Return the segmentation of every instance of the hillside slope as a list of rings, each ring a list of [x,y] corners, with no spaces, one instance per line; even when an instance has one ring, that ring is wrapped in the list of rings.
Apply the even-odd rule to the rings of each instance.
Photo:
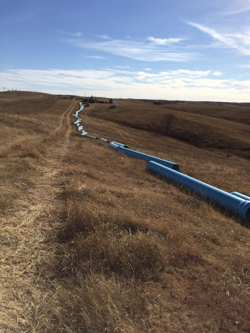
[[[250,230],[236,217],[147,172],[144,163],[114,151],[104,142],[81,137],[73,124],[72,112],[78,109],[77,101],[61,100],[52,95],[35,99],[27,97],[17,102],[8,100],[3,108],[0,103],[0,130],[2,134],[0,143],[1,211],[1,284],[0,331],[5,332],[239,332],[249,332],[250,284],[249,243]],[[227,191],[238,191],[250,196],[249,182],[250,176],[249,159],[214,147],[202,149],[168,136],[115,123],[119,120],[109,114],[109,120],[104,119],[107,105],[92,104],[89,108],[85,108],[81,115],[84,128],[89,134],[128,144],[131,148],[178,163],[182,172]],[[118,106],[131,113],[130,120],[135,117],[129,101],[120,101]],[[249,138],[242,134],[239,138],[240,142],[247,142]],[[147,116],[139,121],[148,122],[150,107]],[[189,114],[190,121],[196,121],[195,114],[193,120]],[[156,106],[151,106],[151,114]]]
[[[250,107],[238,106],[220,106],[211,103],[211,105],[203,104],[182,103],[179,105],[168,103],[160,105],[155,105],[151,103],[144,103],[136,101],[121,101],[119,103],[119,107],[115,109],[111,109],[107,106],[97,105],[92,115],[96,117],[114,121],[120,124],[174,138],[203,149],[215,150],[219,149],[222,153],[238,155],[250,159]]]

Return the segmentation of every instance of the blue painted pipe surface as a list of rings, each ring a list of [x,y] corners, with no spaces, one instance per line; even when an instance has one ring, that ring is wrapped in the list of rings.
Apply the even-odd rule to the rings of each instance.
[[[118,142],[112,141],[112,142],[118,146],[126,148],[130,148],[125,144],[123,144]]]
[[[181,173],[177,172],[158,163],[152,162],[154,161],[149,161],[145,167],[150,170],[157,174],[178,184],[189,190],[204,197],[209,200],[235,213],[239,216],[245,221],[250,221],[250,201],[245,200],[230,193],[224,191],[200,181]]]
[[[93,136],[89,135],[85,135],[88,137],[94,139],[98,139],[98,137]]]
[[[129,149],[119,146],[116,148],[115,148],[116,150],[133,157],[147,161],[153,161],[165,166],[174,170],[179,171],[179,165],[175,163],[168,161],[155,157],[142,153]]]
[[[119,146],[117,144],[112,141],[107,144],[112,148],[115,149]]]
[[[245,200],[250,201],[250,197],[249,197],[238,192],[231,192],[232,195],[236,196]]]

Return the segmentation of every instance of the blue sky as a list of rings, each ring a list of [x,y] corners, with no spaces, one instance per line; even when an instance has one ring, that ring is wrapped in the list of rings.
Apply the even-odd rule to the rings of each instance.
[[[93,0],[89,1],[71,0],[2,0],[0,6],[0,90],[25,90],[64,94],[90,95],[114,98],[146,98],[150,99],[223,101],[250,102],[250,0],[140,0]]]

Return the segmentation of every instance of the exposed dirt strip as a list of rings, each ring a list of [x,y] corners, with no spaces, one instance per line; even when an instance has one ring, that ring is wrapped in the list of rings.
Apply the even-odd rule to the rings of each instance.
[[[49,302],[47,298],[48,292],[47,288],[51,288],[51,283],[44,280],[38,267],[51,247],[45,241],[46,236],[60,209],[60,203],[56,197],[57,187],[57,173],[62,169],[61,160],[66,153],[69,144],[71,127],[70,122],[70,116],[77,102],[73,102],[61,116],[58,125],[48,138],[50,143],[49,147],[44,146],[49,157],[36,160],[30,158],[20,159],[19,168],[15,173],[15,182],[13,186],[18,194],[13,207],[6,213],[3,209],[0,213],[1,234],[0,239],[0,261],[1,265],[0,276],[0,332],[34,332],[41,329],[43,322],[47,318],[42,318],[39,310]],[[17,160],[10,156],[2,165],[7,177],[11,177],[9,171],[17,165]],[[32,145],[40,143],[36,135],[24,141]],[[18,139],[10,144],[21,143]],[[6,183],[6,188],[10,185]]]

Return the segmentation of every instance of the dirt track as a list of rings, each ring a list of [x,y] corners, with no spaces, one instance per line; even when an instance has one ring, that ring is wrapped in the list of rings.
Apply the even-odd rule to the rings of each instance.
[[[2,171],[4,170],[6,178],[6,183],[2,183],[2,192],[8,197],[10,187],[16,191],[16,197],[8,210],[8,220],[4,211],[0,215],[1,230],[0,259],[1,263],[0,278],[0,332],[31,332],[31,322],[33,331],[39,324],[39,307],[46,306],[46,287],[38,269],[39,264],[48,251],[48,247],[44,240],[50,226],[50,222],[60,209],[60,202],[56,198],[55,194],[58,189],[57,184],[57,174],[62,168],[61,160],[67,151],[71,133],[70,117],[77,103],[73,102],[59,118],[59,123],[47,138],[49,145],[45,146],[45,154],[49,157],[40,159],[20,158],[17,162],[17,157],[9,156],[2,161]],[[27,138],[12,140],[0,147],[2,151],[14,146],[22,145],[31,146],[42,144],[42,136],[35,134]],[[13,177],[11,172],[15,173],[14,181],[11,185],[7,180]],[[13,170],[18,162],[19,170]]]

